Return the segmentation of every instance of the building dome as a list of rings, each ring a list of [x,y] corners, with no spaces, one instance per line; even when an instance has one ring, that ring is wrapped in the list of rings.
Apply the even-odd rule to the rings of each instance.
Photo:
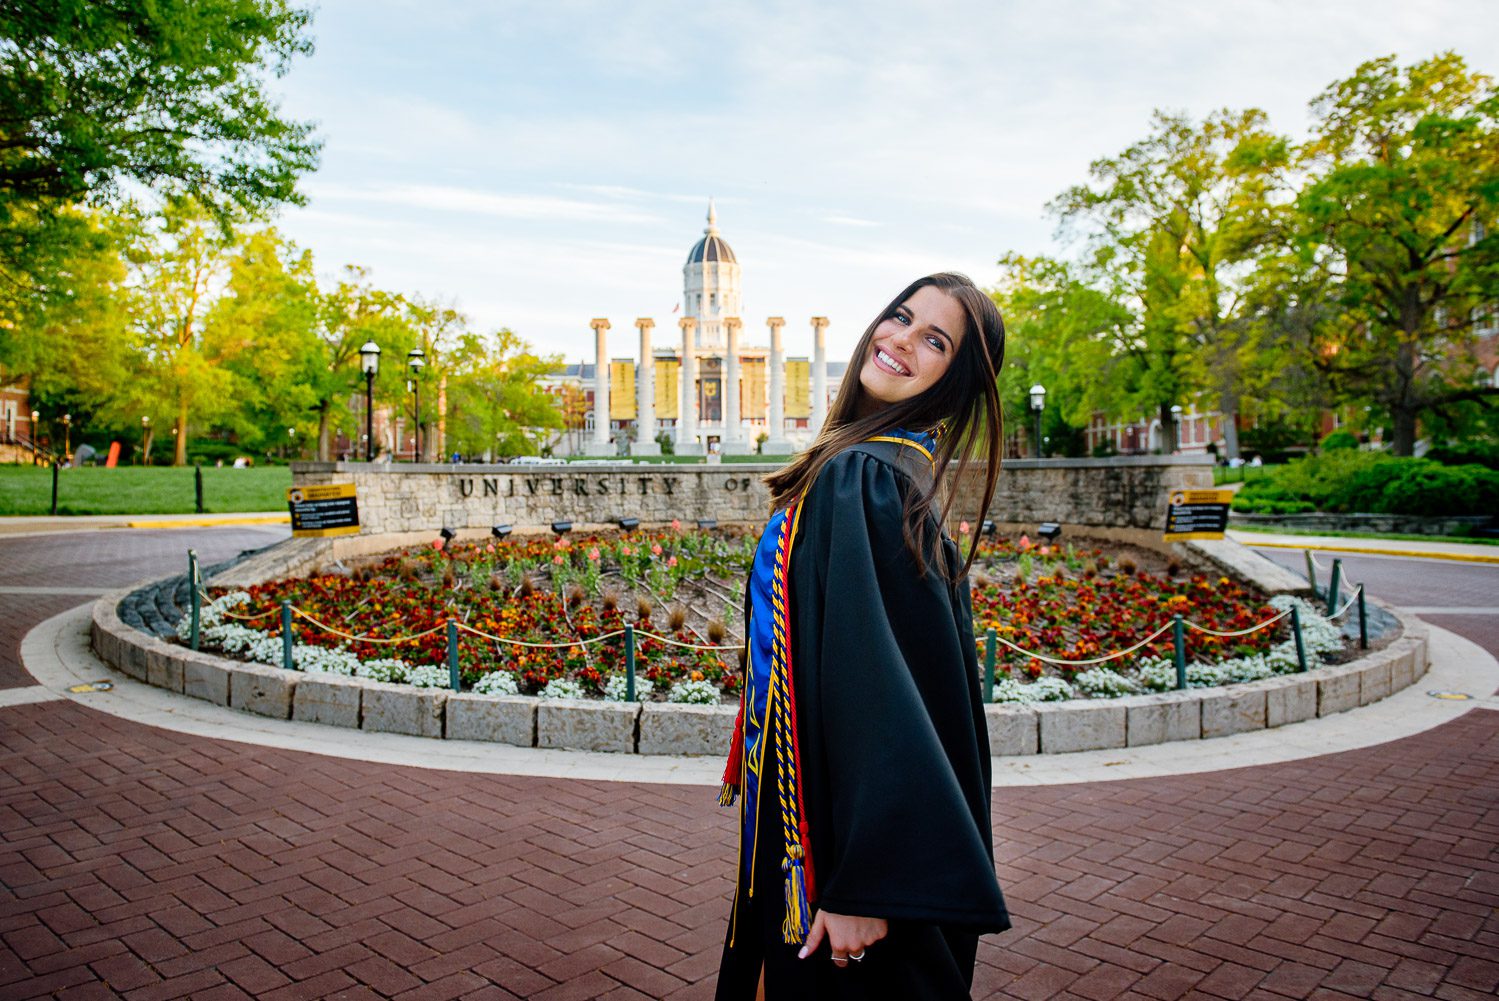
[[[711,201],[707,218],[708,224],[704,231],[704,235],[690,250],[686,263],[688,265],[708,263],[738,263],[731,248],[720,235],[716,227],[716,211]]]

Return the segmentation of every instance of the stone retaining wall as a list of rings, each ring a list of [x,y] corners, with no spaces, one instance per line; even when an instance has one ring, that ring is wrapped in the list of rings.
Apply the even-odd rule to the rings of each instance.
[[[468,465],[302,462],[291,465],[295,486],[349,483],[356,485],[362,536],[414,532],[431,536],[444,527],[487,531],[492,525],[508,523],[516,527],[544,527],[559,519],[584,525],[608,525],[623,517],[635,517],[648,524],[711,518],[723,522],[763,523],[769,512],[769,492],[760,478],[780,467],[772,464],[637,464],[621,462],[556,465]],[[1176,489],[1212,487],[1212,460],[1205,456],[1148,456],[1101,459],[1008,460],[989,514],[996,520],[1021,523],[1056,521],[1065,524],[1161,530],[1170,493]],[[960,518],[974,518],[979,498],[965,494],[953,509]]]
[[[1355,513],[1343,514],[1317,512],[1297,514],[1254,514],[1234,512],[1230,514],[1230,525],[1236,526],[1284,529],[1301,533],[1334,532],[1355,532],[1439,535],[1472,535],[1495,528],[1495,518],[1491,516],[1427,516]]]
[[[726,753],[737,707],[610,703],[587,700],[543,700],[533,697],[492,697],[292,671],[231,660],[161,640],[123,624],[116,611],[127,590],[100,597],[93,607],[92,647],[102,660],[136,680],[219,705],[269,717],[436,738],[482,740],[525,746],[628,753],[714,755]],[[1078,751],[1210,738],[1304,721],[1370,704],[1412,684],[1427,671],[1428,630],[1418,619],[1391,609],[1404,628],[1403,636],[1388,647],[1350,663],[1240,685],[1107,700],[1078,700],[1029,706],[997,704],[985,708],[992,753],[999,756]]]

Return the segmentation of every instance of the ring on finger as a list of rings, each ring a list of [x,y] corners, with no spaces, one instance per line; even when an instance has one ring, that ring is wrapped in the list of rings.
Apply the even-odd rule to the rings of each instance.
[[[849,954],[847,958],[856,962],[862,961],[865,957],[865,950],[861,950],[855,954]]]
[[[831,961],[836,965],[841,966],[846,966],[850,957],[846,955],[832,954],[830,957]]]

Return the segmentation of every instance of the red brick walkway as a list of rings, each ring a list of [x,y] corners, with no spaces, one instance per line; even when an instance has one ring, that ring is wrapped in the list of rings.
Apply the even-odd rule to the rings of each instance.
[[[730,887],[731,817],[714,805],[714,790],[477,775],[358,763],[175,734],[118,720],[65,701],[0,710],[0,998],[622,998],[709,998]],[[999,866],[1018,926],[982,946],[975,997],[1025,999],[1490,998],[1499,986],[1499,712],[1476,710],[1437,730],[1388,745],[1289,764],[1173,778],[996,791],[994,815]],[[9,598],[6,618],[39,620],[51,604]]]

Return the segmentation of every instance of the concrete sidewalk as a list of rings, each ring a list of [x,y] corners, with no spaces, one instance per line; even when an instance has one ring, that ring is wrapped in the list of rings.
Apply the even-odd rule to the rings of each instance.
[[[1419,540],[1404,540],[1262,533],[1229,529],[1227,537],[1247,547],[1280,548],[1395,556],[1499,564],[1499,546],[1476,543],[1459,543]]]

